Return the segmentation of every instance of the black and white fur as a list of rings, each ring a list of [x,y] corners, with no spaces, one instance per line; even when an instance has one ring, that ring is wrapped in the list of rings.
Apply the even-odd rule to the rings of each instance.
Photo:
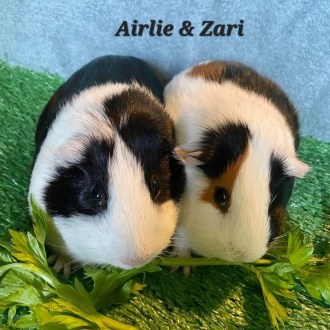
[[[295,153],[299,143],[299,126],[297,114],[291,102],[282,90],[274,83],[243,64],[232,62],[209,61],[186,70],[175,76],[165,89],[165,108],[174,120],[178,146],[176,150],[177,156],[186,166],[187,184],[181,205],[181,212],[175,238],[176,251],[182,256],[190,256],[190,249],[201,255],[233,261],[252,262],[265,254],[271,241],[277,236],[285,215],[284,211],[293,189],[294,177],[303,177],[310,168],[298,159]],[[231,194],[216,186],[210,193],[213,182],[233,182]],[[206,190],[213,200],[205,201],[210,197],[201,198]],[[224,177],[230,168],[234,168],[228,178]]]
[[[49,224],[47,242],[59,255],[57,269],[61,268],[68,259],[84,264],[109,264],[126,269],[142,266],[159,254],[169,243],[175,229],[177,218],[177,203],[183,191],[184,179],[184,168],[171,155],[175,144],[173,123],[161,104],[163,87],[157,76],[145,62],[134,57],[106,56],[92,61],[73,74],[56,92],[45,107],[38,122],[36,134],[36,155],[30,183],[29,193],[41,207],[53,217],[53,222]]]

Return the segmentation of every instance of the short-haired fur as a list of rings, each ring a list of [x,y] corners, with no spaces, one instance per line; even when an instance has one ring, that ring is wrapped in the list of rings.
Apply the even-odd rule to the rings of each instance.
[[[278,85],[243,64],[223,61],[208,61],[186,70],[175,76],[165,89],[165,98],[166,109],[174,120],[178,146],[176,150],[177,157],[186,165],[187,184],[181,205],[180,219],[175,237],[175,244],[180,255],[189,255],[189,248],[201,255],[235,261],[251,262],[265,254],[271,241],[277,236],[285,216],[285,207],[292,192],[294,177],[303,177],[308,170],[308,166],[296,158],[296,149],[299,143],[299,126],[297,114],[291,102]]]
[[[148,65],[141,60],[133,57],[107,56],[95,60],[80,69],[59,88],[46,106],[38,122],[36,134],[36,156],[31,178],[29,193],[41,207],[53,216],[53,222],[50,227],[47,240],[54,250],[82,264],[109,264],[123,268],[131,268],[141,266],[162,252],[167,246],[174,232],[177,220],[177,203],[182,195],[185,177],[183,167],[172,155],[175,142],[173,123],[161,102],[163,86]]]

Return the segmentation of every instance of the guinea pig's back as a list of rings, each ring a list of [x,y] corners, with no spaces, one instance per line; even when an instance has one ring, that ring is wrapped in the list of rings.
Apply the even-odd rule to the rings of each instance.
[[[213,116],[219,117],[221,121],[229,114],[228,110],[230,109],[231,113],[229,117],[234,115],[232,105],[230,105],[231,100],[237,104],[241,101],[239,94],[244,94],[252,92],[256,96],[271,103],[284,119],[294,140],[296,150],[299,144],[299,120],[294,106],[288,97],[276,83],[260,74],[256,71],[248,66],[238,62],[224,61],[205,61],[176,75],[166,87],[164,93],[165,97],[166,109],[171,115],[177,127],[179,132],[187,132],[180,134],[186,136],[198,136],[201,132],[194,132],[197,126],[201,127],[205,127],[214,125]],[[179,133],[180,143],[186,143],[185,139],[181,138]],[[246,116],[242,112],[239,116]]]
[[[277,109],[284,117],[289,126],[294,137],[296,149],[299,142],[299,123],[297,114],[294,106],[288,97],[283,91],[275,82],[268,78],[263,76],[250,67],[241,63],[227,61],[229,62],[214,62],[214,66],[223,66],[222,73],[219,75],[222,82],[230,81],[245,90],[254,92],[256,94],[264,97],[275,105]]]
[[[142,60],[132,56],[115,56],[110,55],[101,57],[95,59],[84,66],[71,76],[62,86],[61,97],[66,99],[84,90],[97,85],[105,84],[109,82],[116,83],[125,83],[129,84],[135,81],[144,86],[147,86],[156,97],[160,100],[162,100],[163,87],[154,70],[147,63]]]
[[[288,97],[276,83],[270,79],[260,74],[249,66],[238,62],[228,61],[213,61],[202,63],[192,68],[188,74],[191,77],[201,77],[206,80],[215,82],[221,85],[229,82],[245,91],[255,93],[255,94],[264,98],[273,104],[285,119],[294,138],[295,148],[297,149],[299,142],[299,120],[294,106]]]
[[[74,96],[91,87],[101,85],[108,83],[119,83],[130,84],[134,82],[146,87],[161,101],[163,100],[163,85],[161,81],[160,76],[151,66],[142,60],[132,56],[115,56],[110,55],[97,58],[85,65],[77,71],[64,83],[58,88],[45,107],[39,118],[35,136],[36,148],[35,157],[36,157],[51,125],[64,104]]]

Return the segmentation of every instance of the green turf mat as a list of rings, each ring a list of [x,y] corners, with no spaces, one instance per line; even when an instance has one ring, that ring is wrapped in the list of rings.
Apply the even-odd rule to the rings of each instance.
[[[147,274],[145,281],[148,286],[141,295],[133,296],[129,303],[112,308],[108,314],[118,320],[135,326],[142,329],[272,329],[257,280],[250,276],[245,270],[238,267],[200,267],[187,279],[183,277],[181,272],[171,273],[167,270],[153,274]],[[60,77],[31,71],[23,68],[11,67],[0,61],[0,211],[0,235],[9,227],[27,229],[30,221],[27,211],[27,192],[34,146],[34,131],[37,119],[44,105],[62,81]],[[288,208],[291,222],[300,225],[306,235],[316,246],[316,251],[322,252],[330,235],[330,144],[310,138],[302,138],[299,156],[312,167],[312,172],[308,174],[304,180],[297,180],[294,192]],[[330,317],[330,307],[309,297],[301,286],[297,286],[295,290],[297,294],[297,302],[282,302],[288,309],[290,318],[284,329],[329,329]],[[0,316],[0,327],[5,327],[5,319]]]

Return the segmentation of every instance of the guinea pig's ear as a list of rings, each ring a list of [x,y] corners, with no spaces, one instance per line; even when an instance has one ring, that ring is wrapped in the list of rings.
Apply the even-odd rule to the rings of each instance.
[[[291,176],[302,178],[310,171],[310,167],[308,165],[296,158],[294,158],[294,159],[290,161],[288,171],[287,169],[287,174]]]
[[[189,151],[183,146],[176,146],[173,152],[174,157],[178,160],[183,164],[187,166],[196,166],[203,165],[204,163],[201,159],[202,152],[200,151]]]

